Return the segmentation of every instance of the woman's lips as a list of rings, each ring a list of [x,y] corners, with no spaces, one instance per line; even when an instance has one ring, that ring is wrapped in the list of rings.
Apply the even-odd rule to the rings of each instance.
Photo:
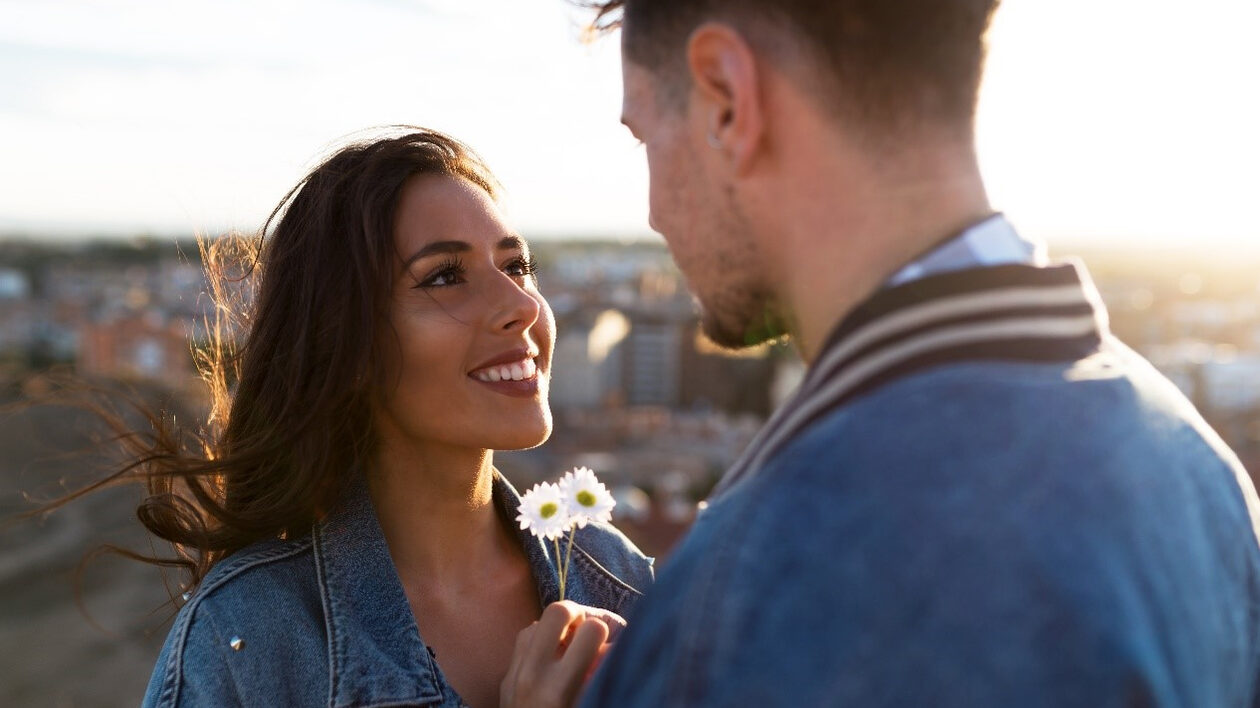
[[[539,392],[539,371],[533,358],[525,358],[516,362],[485,367],[473,371],[468,374],[473,380],[499,393],[516,397],[533,397]]]
[[[473,371],[468,374],[479,381],[488,383],[504,381],[521,381],[534,378],[537,374],[537,367],[532,357],[525,357],[518,361],[503,364],[488,366]]]

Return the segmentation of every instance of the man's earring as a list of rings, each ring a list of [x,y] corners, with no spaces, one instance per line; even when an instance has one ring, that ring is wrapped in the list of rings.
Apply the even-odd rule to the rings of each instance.
[[[723,146],[721,142],[713,132],[709,132],[707,135],[707,141],[710,147],[716,150],[722,150]]]

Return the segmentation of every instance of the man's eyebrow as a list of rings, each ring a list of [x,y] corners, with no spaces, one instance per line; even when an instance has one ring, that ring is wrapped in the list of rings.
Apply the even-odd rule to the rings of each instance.
[[[436,254],[443,254],[464,253],[473,249],[468,242],[460,241],[448,240],[446,241],[438,241],[427,244],[409,257],[404,264],[404,268],[406,268],[419,259]]]

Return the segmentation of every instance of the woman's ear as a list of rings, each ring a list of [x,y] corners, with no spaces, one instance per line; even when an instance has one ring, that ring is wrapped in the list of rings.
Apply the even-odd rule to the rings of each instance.
[[[702,122],[710,148],[723,151],[729,158],[737,175],[746,173],[763,139],[765,114],[761,101],[757,58],[748,42],[731,25],[715,22],[701,24],[690,36],[687,46],[687,59],[694,90],[691,108],[693,115]]]

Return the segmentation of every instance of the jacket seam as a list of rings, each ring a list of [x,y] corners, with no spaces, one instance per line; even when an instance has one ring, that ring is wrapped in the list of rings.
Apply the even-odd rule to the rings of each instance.
[[[314,528],[311,534],[317,581],[324,618],[325,630],[327,641],[328,664],[327,668],[329,691],[327,698],[327,705],[331,708],[335,705],[335,698],[337,694],[336,649],[335,627],[331,619],[332,615],[329,604],[330,600],[327,588],[327,579],[323,556],[323,544],[318,528]]]
[[[627,583],[608,570],[586,550],[574,540],[574,548],[580,552],[582,557],[598,571],[623,589],[627,590],[637,596],[642,596],[642,592]]]

